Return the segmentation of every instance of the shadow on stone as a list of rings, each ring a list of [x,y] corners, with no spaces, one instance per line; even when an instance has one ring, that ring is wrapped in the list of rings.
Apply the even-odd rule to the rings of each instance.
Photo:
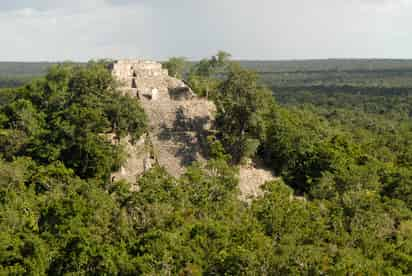
[[[192,99],[195,95],[193,91],[188,87],[186,86],[181,86],[183,87],[178,87],[171,89],[169,89],[169,95],[172,100],[176,100],[179,101],[184,100],[188,100]]]
[[[162,124],[161,130],[157,137],[160,140],[165,141],[170,140],[174,142],[178,147],[174,155],[181,160],[180,162],[182,166],[187,166],[198,160],[197,156],[199,155],[205,157],[207,154],[207,142],[208,130],[204,128],[210,121],[209,116],[191,118],[186,116],[182,108],[179,108],[176,112],[176,119],[172,127],[168,127]]]

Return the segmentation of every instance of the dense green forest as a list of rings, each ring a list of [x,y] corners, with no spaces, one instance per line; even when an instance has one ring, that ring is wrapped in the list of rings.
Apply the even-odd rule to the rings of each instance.
[[[255,71],[259,73],[262,81],[268,86],[285,87],[292,87],[331,86],[375,87],[397,88],[400,87],[412,87],[412,60],[370,59],[330,59],[328,60],[281,61],[241,61],[242,66]]]
[[[382,87],[390,88],[399,87],[412,87],[412,60],[378,59],[328,59],[330,60],[262,61],[238,61],[242,66],[258,73],[261,80],[268,86],[292,87],[303,86],[307,87],[314,86],[327,86]],[[49,68],[57,63],[47,62],[0,62],[0,88],[5,87],[16,87],[28,83],[31,79],[44,76]],[[190,70],[189,68],[198,62],[186,62],[186,60],[181,58],[171,58],[174,66],[186,68],[186,72]]]
[[[57,64],[56,63],[46,62],[0,62],[0,88],[15,87],[21,86],[28,83],[32,80],[36,78],[43,77],[52,66]]]
[[[393,94],[384,90],[352,91],[339,85],[312,87],[290,85],[283,89],[269,81],[265,87],[257,74],[230,60],[228,54],[221,52],[217,56],[202,60],[186,71],[184,59],[176,58],[164,64],[174,76],[183,76],[198,95],[214,101],[217,109],[214,135],[209,137],[209,162],[204,165],[194,163],[180,179],[173,178],[161,168],[155,168],[138,179],[140,191],[131,193],[129,183],[111,182],[110,173],[121,165],[125,155],[122,148],[109,142],[104,134],[115,133],[119,138],[129,134],[136,139],[146,131],[147,119],[138,101],[120,95],[111,76],[102,63],[91,62],[86,66],[63,65],[52,67],[45,76],[22,87],[0,90],[0,274],[11,275],[317,275],[412,275],[412,137],[411,108],[408,90]],[[281,180],[265,183],[263,196],[244,201],[239,200],[237,165],[248,158],[259,158],[280,176]]]

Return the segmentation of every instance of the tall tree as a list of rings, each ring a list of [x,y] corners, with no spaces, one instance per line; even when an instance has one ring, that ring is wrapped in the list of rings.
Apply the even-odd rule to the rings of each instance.
[[[188,77],[188,81],[194,91],[199,95],[208,98],[211,96],[214,98],[215,91],[216,91],[221,80],[221,75],[227,74],[227,70],[231,63],[230,60],[231,55],[228,53],[220,50],[217,54],[208,59],[203,59],[193,66],[190,71]]]
[[[275,107],[273,98],[270,91],[258,85],[256,74],[242,68],[236,64],[231,64],[228,75],[226,80],[222,82],[218,89],[219,93],[216,100],[217,110],[216,124],[222,140],[227,152],[231,154],[234,162],[238,162],[245,157],[253,157],[263,139],[266,132],[267,122],[266,117],[270,114],[272,109]]]
[[[187,64],[186,58],[184,57],[171,57],[170,59],[162,64],[164,68],[168,70],[170,76],[181,79],[183,76],[184,71]]]

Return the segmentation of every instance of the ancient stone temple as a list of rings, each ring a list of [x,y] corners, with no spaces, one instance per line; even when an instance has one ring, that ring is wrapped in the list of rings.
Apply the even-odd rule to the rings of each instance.
[[[116,78],[120,80],[127,81],[135,77],[143,77],[164,76],[168,76],[168,73],[166,69],[163,69],[161,64],[157,62],[153,61],[141,60],[119,60],[114,62],[111,66],[111,70],[113,74]]]
[[[119,83],[119,91],[125,95],[136,98],[144,109],[149,119],[148,133],[142,136],[141,140],[132,145],[126,138],[121,142],[128,153],[127,161],[121,169],[113,175],[116,180],[123,179],[135,184],[137,178],[155,164],[162,166],[173,176],[179,176],[185,171],[185,167],[196,161],[204,160],[203,155],[205,148],[205,140],[212,121],[215,108],[213,103],[198,97],[193,92],[183,81],[169,76],[167,70],[163,69],[161,64],[153,61],[133,60],[119,60],[110,65],[111,72]]]
[[[144,97],[155,101],[158,97],[159,92],[157,88],[158,84],[153,82],[154,79],[159,80],[159,79],[168,77],[168,71],[162,68],[161,64],[153,61],[141,60],[119,60],[111,64],[110,68],[114,77],[120,82],[121,89],[123,93],[131,96]]]
[[[216,108],[214,104],[206,99],[197,97],[190,88],[181,80],[169,76],[167,70],[163,69],[161,64],[153,61],[133,60],[120,60],[111,64],[110,68],[113,75],[119,82],[119,92],[134,98],[139,101],[149,119],[149,125],[147,133],[138,141],[134,143],[127,137],[119,140],[115,138],[113,133],[110,138],[113,143],[120,143],[127,153],[127,160],[120,170],[112,174],[112,181],[125,180],[132,184],[133,190],[138,190],[136,182],[139,177],[156,165],[163,167],[173,176],[178,177],[185,172],[186,167],[194,162],[204,162],[208,148],[206,138],[210,133],[210,129],[213,124]],[[250,195],[255,196],[261,193],[260,186],[266,181],[275,179],[272,172],[260,167],[248,166],[241,166],[239,172],[242,197],[246,199]]]

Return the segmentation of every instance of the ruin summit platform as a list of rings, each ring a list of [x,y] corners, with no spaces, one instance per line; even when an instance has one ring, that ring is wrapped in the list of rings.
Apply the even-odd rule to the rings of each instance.
[[[161,64],[153,61],[141,60],[118,60],[111,64],[109,67],[113,75],[120,83],[121,91],[126,94],[139,97],[144,95],[153,98],[157,98],[158,94],[158,90],[162,85],[161,81],[167,79],[168,75],[168,71],[162,68]]]

